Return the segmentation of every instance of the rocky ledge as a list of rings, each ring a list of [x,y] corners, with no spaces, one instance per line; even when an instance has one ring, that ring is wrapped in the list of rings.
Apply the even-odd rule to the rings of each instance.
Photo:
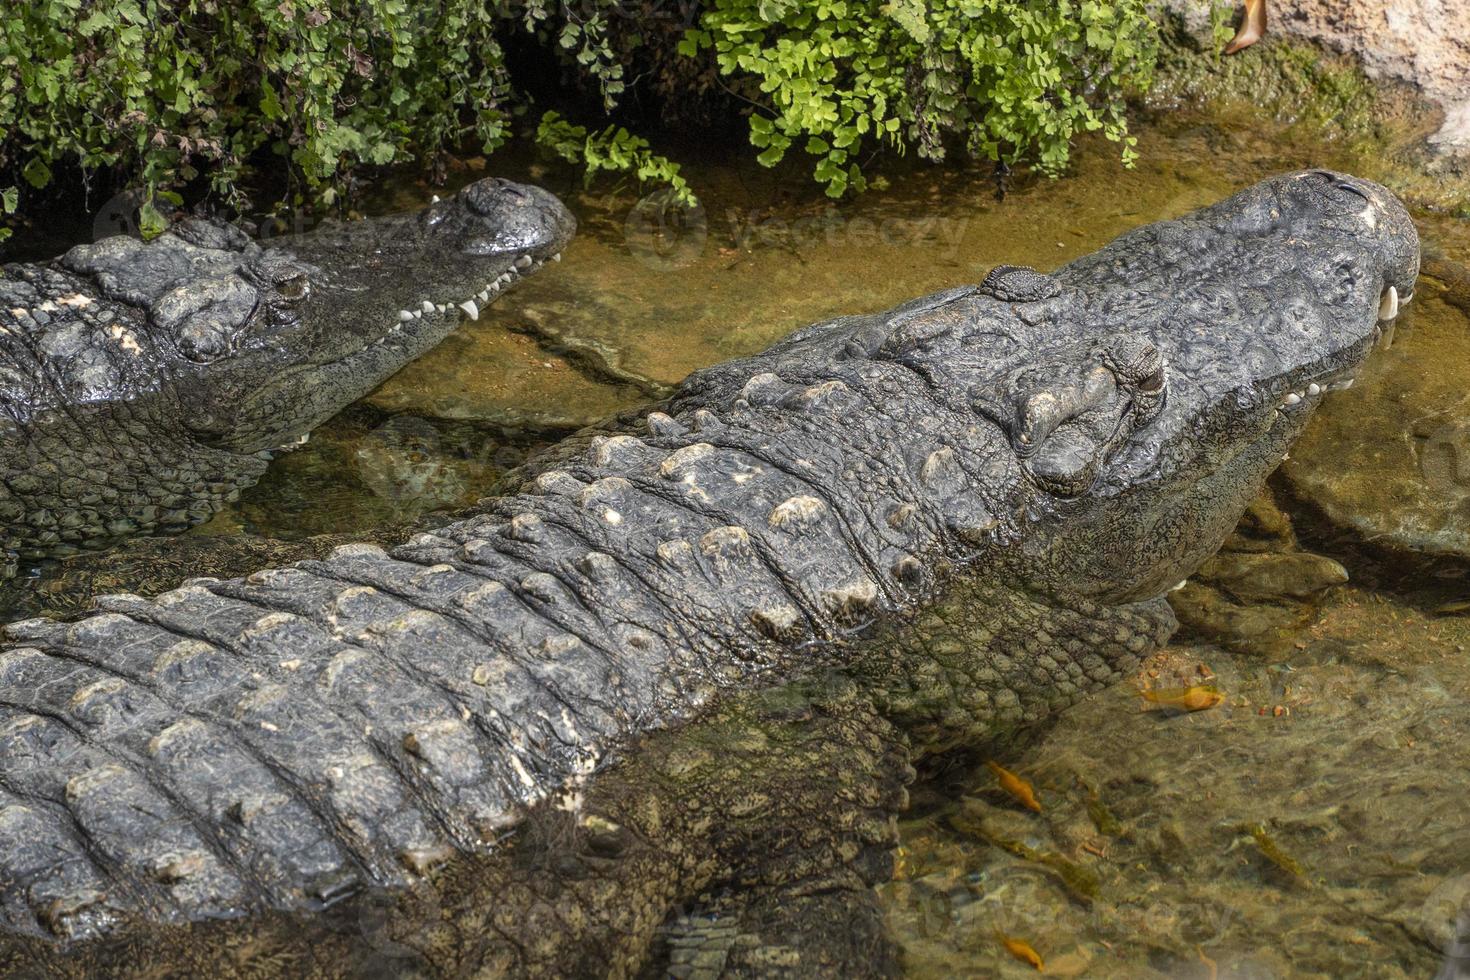
[[[1441,154],[1470,158],[1470,5],[1460,0],[1406,0],[1392,4],[1376,0],[1268,0],[1268,33],[1308,41],[1357,58],[1370,78],[1410,83],[1441,108],[1445,119],[1428,142]],[[1187,33],[1203,46],[1214,46],[1211,12],[1218,0],[1162,0],[1160,8],[1180,19]]]

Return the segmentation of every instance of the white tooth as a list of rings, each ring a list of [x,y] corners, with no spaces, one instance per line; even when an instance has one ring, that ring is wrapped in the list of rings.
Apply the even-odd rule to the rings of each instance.
[[[1296,405],[1302,400],[1300,394],[1293,392],[1287,395],[1284,400],[1284,404],[1289,405]]]
[[[421,319],[423,314],[422,311],[417,311],[413,311],[412,316],[416,319]]]
[[[421,302],[421,313],[433,313],[435,308],[434,304],[426,300]]]
[[[1339,382],[1334,386],[1335,390],[1346,390],[1352,388],[1355,382],[1355,378],[1348,378]]]
[[[1320,394],[1322,390],[1320,386],[1316,383],[1310,383],[1307,389],[1308,395],[1315,396]]]
[[[446,312],[447,308],[448,308],[446,304],[435,304],[434,308],[437,312],[442,313]]]
[[[560,252],[554,254],[550,259],[554,262],[561,262],[562,257]]]
[[[490,291],[488,288],[480,292],[475,298],[481,303],[488,302],[490,295]]]
[[[1395,286],[1391,286],[1381,295],[1378,313],[1378,320],[1391,320],[1395,318],[1398,312],[1398,294]]]
[[[1170,592],[1178,591],[1184,588],[1187,584],[1187,580],[1182,580],[1170,588]]]
[[[401,310],[399,314],[399,322],[405,322],[413,318],[413,313],[408,310]]]
[[[458,305],[471,319],[478,319],[479,315],[479,310],[476,304],[473,300],[468,300]]]
[[[435,194],[431,196],[431,204],[437,204],[441,199],[439,195]]]
[[[516,258],[514,265],[517,270],[524,270],[529,268],[532,264],[532,259],[527,255],[523,255]]]

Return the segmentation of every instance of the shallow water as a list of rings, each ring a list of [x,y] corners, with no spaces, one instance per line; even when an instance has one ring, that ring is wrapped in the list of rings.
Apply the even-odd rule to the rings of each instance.
[[[1465,552],[1453,535],[1470,535],[1470,442],[1462,442],[1470,349],[1470,281],[1455,278],[1470,258],[1467,223],[1422,215],[1425,253],[1437,262],[1386,351],[1373,360],[1355,390],[1332,395],[1277,484],[1302,541],[1288,529],[1250,555],[1324,551],[1373,588],[1252,588],[1203,582],[1179,599],[1191,628],[1137,677],[1071,710],[1003,764],[1034,783],[1044,805],[1038,815],[1015,806],[978,761],[958,762],[916,789],[896,881],[879,890],[914,975],[1022,976],[1036,972],[1007,953],[997,935],[1025,940],[1041,955],[1049,976],[1429,976],[1439,962],[1456,909],[1470,899],[1470,652]],[[1360,170],[1345,148],[1248,118],[1228,120],[1181,113],[1161,118],[1140,134],[1138,169],[1120,170],[1110,147],[1085,143],[1069,180],[1024,182],[999,201],[984,171],[914,169],[856,201],[832,205],[798,173],[775,173],[720,159],[687,168],[704,210],[673,218],[630,188],[582,191],[569,174],[522,160],[506,175],[544,182],[572,205],[583,229],[560,265],[550,266],[275,464],[267,478],[196,534],[250,532],[277,537],[356,531],[474,502],[504,471],[571,429],[656,397],[695,368],[761,349],[799,326],[834,315],[871,310],[977,278],[1000,262],[1053,268],[1140,224],[1199,208],[1274,171],[1324,165]],[[1221,706],[1189,715],[1147,710],[1134,689],[1204,681],[1225,693]],[[408,183],[381,193],[376,209],[421,204],[429,190]],[[1450,541],[1431,567],[1401,560],[1423,535]],[[1252,558],[1252,582],[1273,581]]]

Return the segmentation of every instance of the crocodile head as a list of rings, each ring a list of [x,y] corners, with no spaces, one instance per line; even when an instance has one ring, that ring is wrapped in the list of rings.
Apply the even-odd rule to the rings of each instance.
[[[177,424],[195,440],[234,453],[252,453],[293,444],[320,423],[438,343],[467,315],[477,319],[482,308],[519,278],[560,253],[576,228],[572,216],[555,197],[537,188],[490,177],[416,213],[320,227],[304,234],[257,245],[232,228],[211,221],[187,220],[151,243],[118,237],[75,248],[61,260],[64,268],[93,277],[106,298],[146,310],[146,315],[113,355],[100,397],[134,397],[138,391],[164,392],[179,403]]]
[[[1005,331],[1011,363],[973,390],[976,407],[999,425],[1014,457],[1013,477],[1032,494],[1026,506],[1061,518],[1041,523],[1049,529],[1025,543],[1028,574],[1041,587],[1118,602],[1155,596],[1188,575],[1217,548],[1327,393],[1349,385],[1383,327],[1412,296],[1419,263],[1418,236],[1404,207],[1382,186],[1342,174],[1315,170],[1268,179],[1210,208],[1128,232],[1109,247],[1055,271],[1056,295],[1008,307],[1018,322]]]

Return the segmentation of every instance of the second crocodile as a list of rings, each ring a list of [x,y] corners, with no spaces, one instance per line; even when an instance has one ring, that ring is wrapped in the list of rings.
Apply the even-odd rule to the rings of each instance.
[[[0,267],[0,548],[12,564],[100,547],[134,532],[178,531],[203,520],[260,477],[273,454],[301,442],[314,427],[427,351],[522,277],[560,253],[576,228],[572,216],[555,197],[541,189],[489,177],[419,212],[349,223],[334,223],[262,246],[231,225],[189,218],[147,244],[122,235],[75,247],[55,262]]]

